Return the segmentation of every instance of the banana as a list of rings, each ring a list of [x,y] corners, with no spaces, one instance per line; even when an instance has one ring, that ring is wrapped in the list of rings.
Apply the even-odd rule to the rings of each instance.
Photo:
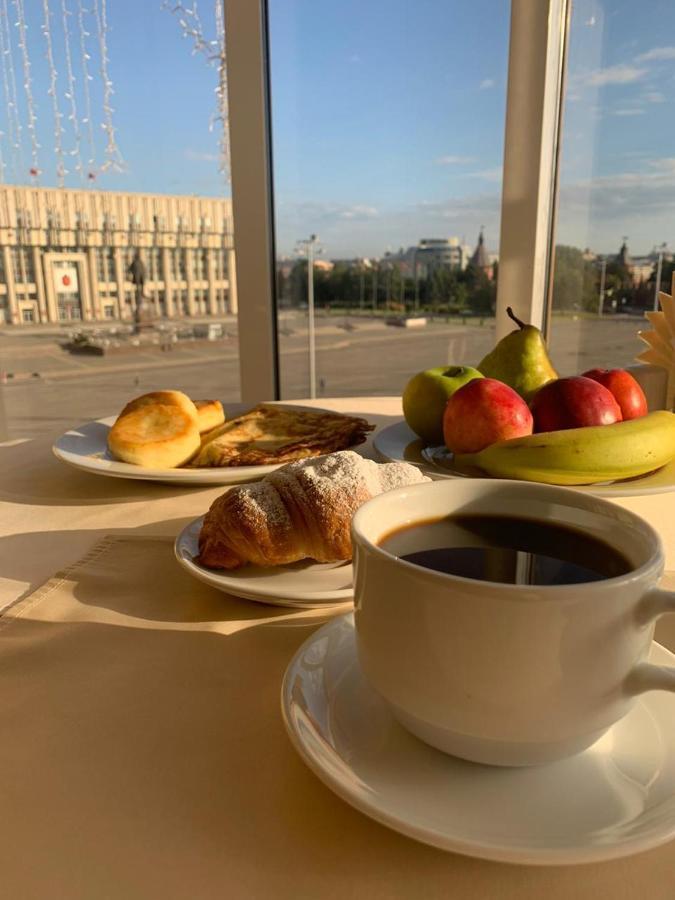
[[[675,458],[675,414],[661,409],[642,417],[609,425],[594,426],[536,434],[494,443],[478,453],[457,455],[456,460],[461,465],[476,466],[493,476],[562,485],[577,485],[624,479],[639,476],[661,467]]]

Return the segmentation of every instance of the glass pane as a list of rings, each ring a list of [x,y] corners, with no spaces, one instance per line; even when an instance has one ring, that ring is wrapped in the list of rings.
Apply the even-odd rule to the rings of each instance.
[[[470,3],[447,0],[314,3],[308,0],[270,0],[269,9],[280,358],[282,397],[310,395],[310,308],[312,291],[315,309],[315,382],[317,395],[397,394],[415,371],[447,364],[476,364],[493,345],[510,4],[505,0]]]
[[[667,37],[675,28],[675,6],[668,0],[652,0],[637,7],[628,0],[575,0],[572,18],[562,151],[561,179],[550,343],[553,360],[562,375],[576,374],[595,367],[622,367],[633,363],[636,354],[647,348],[635,337],[638,330],[648,328],[643,312],[653,309],[659,282],[669,292],[673,268],[673,196],[675,165],[672,148],[675,97],[671,88],[675,79],[675,46]]]
[[[239,399],[237,299],[228,279],[234,263],[231,203],[227,171],[226,107],[220,104],[224,60],[221,3],[207,0],[198,7],[176,4],[66,0],[49,0],[46,14],[42,3],[7,4],[11,16],[0,16],[0,441],[56,432],[90,419],[116,414],[130,398],[163,387],[183,390],[194,398]]]

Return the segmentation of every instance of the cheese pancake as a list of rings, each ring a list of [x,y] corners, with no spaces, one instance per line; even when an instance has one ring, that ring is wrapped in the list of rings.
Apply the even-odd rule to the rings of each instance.
[[[199,430],[202,435],[213,430],[221,425],[225,422],[225,416],[222,404],[219,400],[195,400],[194,404],[197,410],[198,416],[198,426]]]
[[[178,405],[154,403],[139,406],[119,416],[108,433],[108,448],[115,458],[128,463],[148,468],[167,469],[184,465],[200,447],[200,438],[197,426],[191,415]]]
[[[316,456],[352,447],[365,441],[367,433],[375,428],[364,419],[328,412],[311,412],[279,406],[262,404],[203,436],[200,450],[189,465],[197,467],[245,466],[284,463],[298,459]]]

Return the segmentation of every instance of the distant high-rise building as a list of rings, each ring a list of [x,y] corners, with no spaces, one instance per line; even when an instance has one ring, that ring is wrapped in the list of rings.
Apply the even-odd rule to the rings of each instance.
[[[464,270],[468,264],[470,249],[455,237],[448,238],[422,238],[418,244],[392,254],[388,253],[384,259],[388,262],[396,265],[404,274],[411,276],[416,273],[418,277],[426,277],[439,268],[459,269]]]

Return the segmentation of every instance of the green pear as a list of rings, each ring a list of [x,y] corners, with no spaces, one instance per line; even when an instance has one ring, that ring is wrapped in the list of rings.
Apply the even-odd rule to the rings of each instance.
[[[506,313],[519,327],[499,341],[492,351],[479,363],[478,368],[483,375],[503,382],[515,390],[528,404],[538,389],[547,383],[559,377],[550,360],[543,335],[537,327],[520,321],[509,306]]]
[[[429,445],[443,445],[443,416],[448,399],[462,386],[471,380],[484,377],[477,369],[466,366],[441,366],[418,373],[410,379],[403,393],[403,410],[406,422],[413,431]]]

